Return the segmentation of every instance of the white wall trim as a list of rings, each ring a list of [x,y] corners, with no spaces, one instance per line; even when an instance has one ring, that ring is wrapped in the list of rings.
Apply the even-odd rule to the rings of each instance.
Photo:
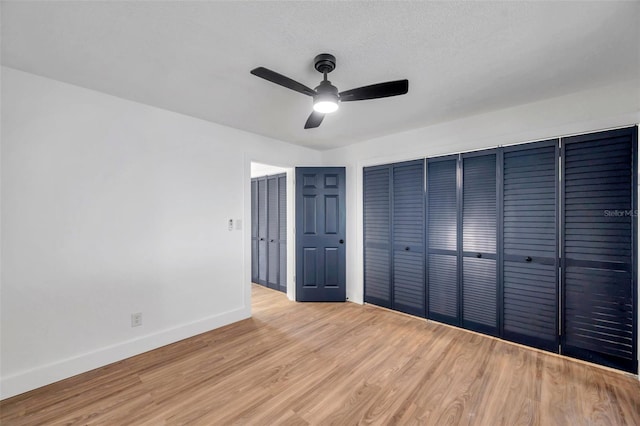
[[[1,379],[0,384],[0,399],[4,399],[110,364],[209,331],[251,317],[251,307],[244,306],[240,308],[189,323],[109,346],[100,349],[8,376]]]

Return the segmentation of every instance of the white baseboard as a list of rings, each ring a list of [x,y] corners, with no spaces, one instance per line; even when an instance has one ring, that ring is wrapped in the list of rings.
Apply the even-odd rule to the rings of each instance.
[[[132,340],[126,341],[45,365],[5,377],[0,379],[0,400],[5,399],[67,378],[122,360],[217,328],[251,317],[251,309],[243,307],[238,309],[206,318],[190,323],[157,332]]]

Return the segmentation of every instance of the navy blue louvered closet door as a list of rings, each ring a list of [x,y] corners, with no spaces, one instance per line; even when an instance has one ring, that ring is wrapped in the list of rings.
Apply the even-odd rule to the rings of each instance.
[[[278,286],[280,291],[286,292],[287,288],[287,235],[286,231],[287,227],[286,212],[286,202],[287,198],[286,185],[286,174],[282,174],[277,177],[278,181],[278,214],[279,222],[278,226],[279,230],[278,234],[279,246]]]
[[[503,157],[503,251],[503,335],[505,339],[551,351],[558,352],[558,192],[558,140],[546,141],[504,148]]]
[[[252,282],[285,292],[286,288],[286,174],[251,178],[251,253],[252,257],[251,272]]]
[[[278,209],[279,205],[278,182],[278,177],[268,177],[267,180],[267,234],[268,260],[267,277],[267,287],[274,289],[279,289],[279,268],[280,264],[279,259],[280,256],[279,243],[280,234]]]
[[[392,192],[393,196],[392,221],[393,263],[392,273],[393,303],[393,309],[421,317],[425,317],[424,236],[424,160],[420,160],[404,163],[394,164],[392,170]]]
[[[437,321],[456,325],[460,324],[459,300],[458,253],[458,193],[457,189],[458,181],[457,155],[440,158],[427,159],[427,202],[428,230],[427,236],[428,256],[427,280],[428,296],[428,317]]]
[[[368,167],[363,170],[363,209],[364,231],[364,298],[365,302],[385,307],[391,308],[391,218],[390,166],[384,166]]]
[[[637,166],[637,127],[563,139],[563,205],[562,226],[564,230],[563,247],[563,316],[562,353],[579,358],[637,373],[637,285],[634,242],[637,238],[637,204],[635,195],[637,180],[634,171]]]
[[[497,263],[497,200],[496,153],[494,149],[490,153],[482,152],[462,154],[462,201],[462,324],[465,328],[494,335],[498,333],[498,302]]]
[[[258,234],[258,182],[255,178],[251,180],[251,251],[252,255],[251,257],[252,261],[251,268],[251,281],[257,283],[258,281],[258,243],[259,239]]]
[[[266,178],[260,178],[257,183],[258,229],[258,275],[257,283],[267,286],[268,256],[267,231],[267,183]]]

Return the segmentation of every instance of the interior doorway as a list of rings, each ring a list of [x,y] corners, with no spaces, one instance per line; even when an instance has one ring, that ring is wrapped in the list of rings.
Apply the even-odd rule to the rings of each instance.
[[[286,293],[289,300],[295,300],[295,290],[293,282],[294,255],[293,224],[293,169],[284,167],[255,162],[251,162],[250,230],[251,237],[250,248],[251,255],[250,270],[251,282],[266,287]]]

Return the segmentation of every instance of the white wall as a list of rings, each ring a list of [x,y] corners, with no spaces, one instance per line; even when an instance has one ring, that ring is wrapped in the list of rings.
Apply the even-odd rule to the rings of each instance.
[[[362,167],[398,161],[416,159],[544,139],[573,134],[577,134],[609,128],[637,124],[640,120],[640,80],[633,80],[606,87],[555,98],[432,126],[383,137],[323,153],[325,164],[345,164],[347,169],[347,295],[352,302],[363,303],[362,191]]]
[[[228,231],[227,220],[243,218],[243,224],[250,225],[250,162],[254,161],[286,167],[301,164],[316,165],[320,158],[318,152],[7,68],[2,68],[1,341],[1,398],[5,398],[250,316],[250,226]],[[130,313],[143,313],[143,326],[131,328]]]

